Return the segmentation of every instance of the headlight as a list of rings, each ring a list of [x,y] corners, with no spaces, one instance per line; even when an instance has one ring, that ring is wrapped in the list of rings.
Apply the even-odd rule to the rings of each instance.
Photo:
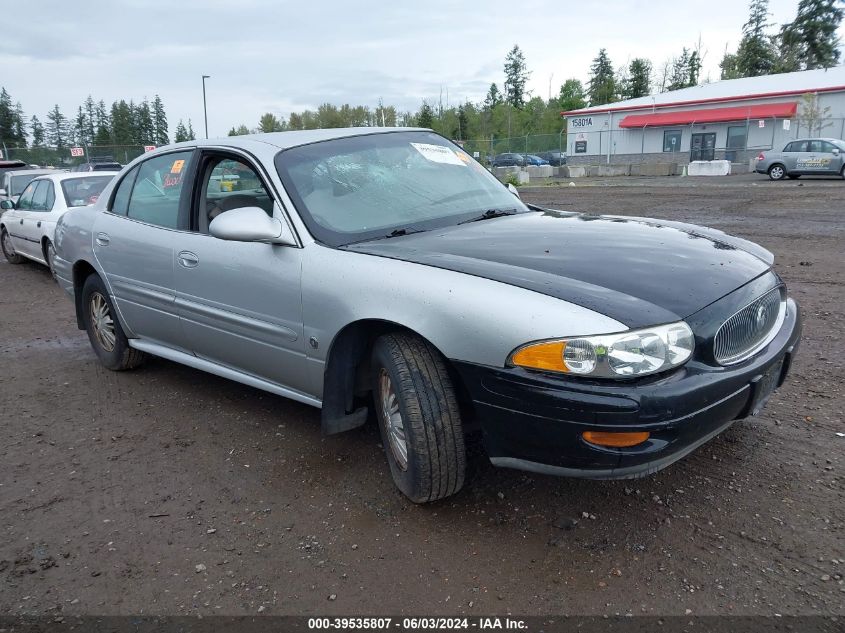
[[[694,334],[685,322],[670,324],[612,334],[569,338],[528,344],[515,350],[507,361],[509,365],[585,376],[617,378],[641,376],[666,370],[681,365],[690,358],[694,349]]]

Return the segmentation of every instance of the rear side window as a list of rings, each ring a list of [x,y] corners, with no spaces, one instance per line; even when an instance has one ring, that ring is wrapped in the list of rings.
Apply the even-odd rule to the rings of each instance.
[[[151,224],[167,228],[178,228],[179,205],[184,176],[187,172],[192,152],[178,152],[163,155],[150,159],[141,164],[130,196],[127,213],[128,217]]]
[[[120,182],[113,197],[110,212],[120,215],[126,215],[128,210],[129,200],[133,184],[138,173],[139,167],[135,167]]]

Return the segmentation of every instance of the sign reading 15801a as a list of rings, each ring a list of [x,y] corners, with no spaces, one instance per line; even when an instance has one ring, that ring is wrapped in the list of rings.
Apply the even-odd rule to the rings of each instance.
[[[581,117],[579,118],[574,118],[570,120],[570,127],[574,128],[593,127],[593,121],[592,117]]]

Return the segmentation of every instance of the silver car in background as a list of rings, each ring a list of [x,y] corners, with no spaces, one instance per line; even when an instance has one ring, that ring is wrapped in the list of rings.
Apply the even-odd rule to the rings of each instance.
[[[771,180],[781,180],[787,177],[794,180],[802,175],[838,175],[845,178],[845,142],[839,139],[829,138],[804,138],[788,142],[780,152],[772,151],[761,152],[757,157],[756,172],[768,175]]]
[[[755,244],[710,229],[670,221],[590,215],[529,206],[458,146],[428,129],[354,128],[300,131],[193,141],[160,148],[131,162],[104,191],[95,205],[66,212],[56,228],[55,276],[74,301],[78,326],[85,329],[100,363],[113,370],[132,369],[150,353],[321,408],[322,431],[328,435],[362,426],[372,414],[378,421],[391,474],[398,488],[414,502],[441,500],[462,488],[466,467],[465,432],[481,430],[486,452],[495,465],[560,475],[605,479],[643,476],[673,463],[741,418],[758,413],[785,378],[800,339],[801,313],[772,267],[773,255]]]

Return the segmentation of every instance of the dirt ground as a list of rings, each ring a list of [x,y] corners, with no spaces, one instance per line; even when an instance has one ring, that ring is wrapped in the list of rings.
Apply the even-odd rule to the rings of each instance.
[[[805,315],[804,344],[787,384],[773,397],[762,416],[739,423],[684,460],[645,480],[608,482],[561,479],[493,468],[479,450],[472,453],[468,480],[460,495],[423,508],[408,503],[392,485],[376,428],[365,428],[331,438],[320,437],[318,410],[159,359],[133,372],[113,373],[101,368],[76,325],[71,305],[41,266],[0,264],[0,608],[2,614],[711,614],[845,614],[845,438],[842,352],[845,348],[845,182],[805,179],[780,184],[751,176],[708,180],[675,178],[578,181],[576,186],[527,188],[521,193],[526,200],[568,210],[670,218],[709,225],[761,243],[777,255],[777,267]]]

